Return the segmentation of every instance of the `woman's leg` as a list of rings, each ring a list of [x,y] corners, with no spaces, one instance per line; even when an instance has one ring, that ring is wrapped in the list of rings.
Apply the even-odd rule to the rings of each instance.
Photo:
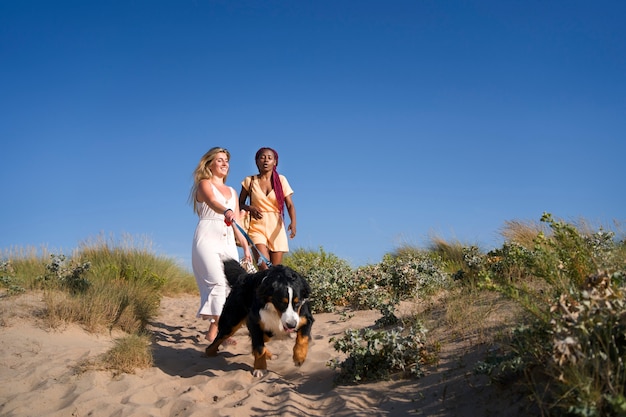
[[[210,321],[209,329],[206,335],[205,334],[205,339],[211,344],[216,337],[217,337],[218,331],[219,316],[204,316],[203,319],[209,319]],[[222,342],[222,346],[226,346],[229,345],[233,346],[237,344],[237,342],[233,338],[229,338]]]
[[[203,316],[203,319],[208,319],[210,322],[209,328],[206,335],[205,334],[205,339],[211,344],[217,335],[218,331],[218,325],[217,323],[219,319],[219,316]]]
[[[284,252],[274,252],[270,251],[270,262],[274,265],[278,265],[282,263]]]
[[[270,259],[270,254],[268,249],[266,245],[262,244],[257,244],[256,247],[258,250],[266,259]],[[259,261],[260,257],[256,251],[255,252],[255,260],[259,270],[265,270],[268,268],[264,260]],[[270,262],[272,262],[271,259]]]

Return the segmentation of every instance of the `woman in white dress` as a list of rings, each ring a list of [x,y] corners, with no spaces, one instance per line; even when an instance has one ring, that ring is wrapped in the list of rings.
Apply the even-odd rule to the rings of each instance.
[[[224,148],[213,147],[201,159],[193,174],[194,180],[189,199],[199,217],[193,240],[192,251],[192,267],[200,294],[200,307],[196,315],[210,321],[209,329],[205,337],[210,344],[218,333],[218,321],[228,294],[230,290],[223,269],[223,260],[230,258],[235,259],[239,257],[235,238],[243,248],[245,259],[250,262],[252,260],[247,241],[232,221],[240,222],[237,192],[231,187],[226,185],[226,180],[229,170],[230,152]]]

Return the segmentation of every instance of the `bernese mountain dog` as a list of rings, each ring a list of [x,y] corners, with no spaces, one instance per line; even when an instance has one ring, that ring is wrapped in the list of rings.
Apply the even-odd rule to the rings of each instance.
[[[215,339],[206,349],[207,356],[216,356],[220,345],[231,336],[245,323],[249,331],[254,359],[253,376],[262,377],[267,371],[267,360],[273,356],[264,344],[275,336],[286,336],[296,332],[295,344],[293,350],[293,358],[295,366],[301,366],[305,361],[308,351],[312,325],[314,321],[308,301],[311,291],[310,286],[303,277],[291,268],[281,265],[274,265],[266,270],[251,274],[247,273],[236,260],[226,260],[224,264],[224,272],[231,288],[218,323],[218,333]]]

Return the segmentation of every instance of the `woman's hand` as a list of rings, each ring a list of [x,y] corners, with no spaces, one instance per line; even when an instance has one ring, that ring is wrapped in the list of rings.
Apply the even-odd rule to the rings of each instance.
[[[225,223],[230,226],[235,220],[236,222],[236,218],[235,214],[233,210],[229,208],[227,208],[224,212],[223,214]]]
[[[243,248],[244,255],[244,259],[249,262],[252,262],[252,258],[250,250],[248,245],[246,244]]]
[[[248,206],[247,208],[252,217],[256,219],[260,219],[263,217],[262,213],[259,209],[254,206]]]

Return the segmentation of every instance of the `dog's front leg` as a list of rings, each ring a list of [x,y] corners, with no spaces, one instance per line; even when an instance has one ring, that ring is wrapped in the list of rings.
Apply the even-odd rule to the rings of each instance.
[[[255,358],[254,362],[253,377],[260,377],[264,376],[267,372],[267,360],[271,360],[272,356],[271,352],[267,348],[263,346],[260,350],[255,348],[253,353]]]
[[[267,372],[267,360],[272,360],[272,353],[266,348],[265,343],[267,336],[261,327],[258,321],[252,318],[248,319],[248,328],[252,345],[252,352],[254,356],[253,376],[258,377],[264,376]]]
[[[295,366],[301,366],[304,362],[308,353],[310,337],[310,334],[312,326],[312,318],[301,318],[301,326],[297,332],[296,341],[293,350],[293,358]]]

